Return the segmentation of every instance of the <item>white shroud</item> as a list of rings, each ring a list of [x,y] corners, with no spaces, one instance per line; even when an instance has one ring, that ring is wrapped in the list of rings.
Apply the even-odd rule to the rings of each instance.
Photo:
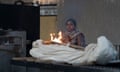
[[[93,64],[95,61],[95,63],[104,64],[108,63],[110,61],[115,59],[117,55],[117,53],[114,47],[110,41],[104,36],[100,36],[97,40],[97,44],[90,44],[87,46],[86,47],[84,51],[83,50],[79,50],[77,49],[71,48],[68,46],[61,45],[55,44],[46,45],[42,44],[42,40],[37,40],[34,42],[33,43],[33,47],[30,51],[30,55],[40,60],[45,61],[51,61],[57,63],[55,62],[59,63],[64,62],[69,64],[78,65],[84,65]]]

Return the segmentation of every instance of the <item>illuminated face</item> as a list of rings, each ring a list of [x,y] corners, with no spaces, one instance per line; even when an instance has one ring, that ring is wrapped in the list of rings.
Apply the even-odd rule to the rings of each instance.
[[[75,25],[70,21],[68,21],[66,25],[66,27],[67,31],[71,32],[72,31],[75,29]]]

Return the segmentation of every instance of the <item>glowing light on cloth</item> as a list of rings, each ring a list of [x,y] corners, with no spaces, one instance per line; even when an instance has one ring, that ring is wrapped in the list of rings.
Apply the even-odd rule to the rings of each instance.
[[[52,44],[46,45],[42,44],[42,40],[37,40],[34,42],[33,43],[33,47],[30,51],[30,55],[40,60],[44,61],[48,62],[46,61],[51,61],[53,63],[55,62],[60,63],[62,62],[63,63],[65,62],[66,63],[74,65],[84,65],[93,64],[95,62],[99,64],[105,64],[109,62],[110,61],[115,59],[117,55],[117,53],[114,47],[110,41],[104,36],[101,36],[97,38],[97,43],[95,44],[92,43],[87,46],[86,47],[84,51],[72,48],[71,48],[68,46],[60,45],[56,44]]]

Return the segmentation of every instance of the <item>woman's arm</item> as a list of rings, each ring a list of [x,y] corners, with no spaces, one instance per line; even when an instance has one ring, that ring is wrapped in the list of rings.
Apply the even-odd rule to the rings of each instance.
[[[81,38],[80,33],[77,37],[77,43],[79,46],[83,46],[81,44]]]
[[[80,33],[77,37],[77,44],[80,46],[85,47],[85,38],[83,33]]]
[[[63,37],[62,40],[63,43],[69,43],[70,41],[69,42],[69,37],[68,36],[64,34],[62,37]]]
[[[71,44],[68,46],[76,49],[84,50],[85,48],[84,47],[72,44]]]
[[[70,40],[68,36],[69,35],[66,35],[63,31],[62,33],[62,39],[61,39],[63,43],[69,43],[70,41],[68,40]]]

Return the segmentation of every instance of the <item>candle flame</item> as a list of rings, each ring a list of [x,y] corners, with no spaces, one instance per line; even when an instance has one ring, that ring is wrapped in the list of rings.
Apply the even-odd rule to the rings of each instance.
[[[59,34],[56,36],[55,33],[50,33],[51,41],[53,42],[62,43],[62,32],[61,31],[57,33]]]

